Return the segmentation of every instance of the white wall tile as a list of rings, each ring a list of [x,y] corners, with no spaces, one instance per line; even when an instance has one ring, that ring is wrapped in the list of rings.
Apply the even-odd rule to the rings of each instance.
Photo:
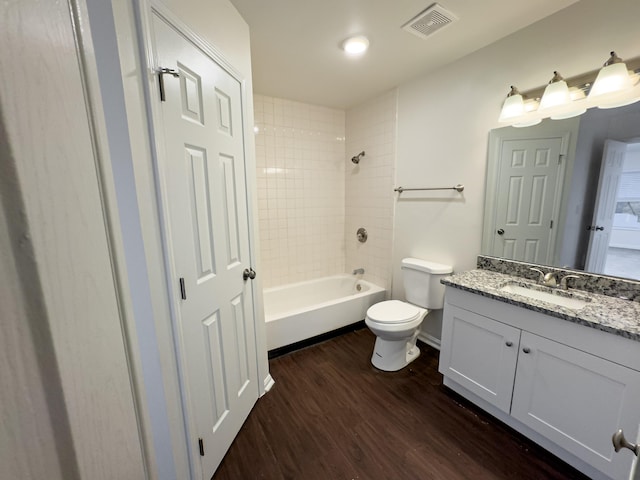
[[[345,272],[344,229],[345,201],[344,189],[345,129],[345,111],[338,110],[255,94],[254,105],[256,115],[256,144],[258,188],[258,209],[264,286],[268,287]]]
[[[391,287],[394,197],[393,193],[395,174],[395,146],[397,94],[395,90],[347,111],[346,117],[345,232],[346,267],[348,272],[361,267],[365,269],[364,278],[388,289]],[[359,227],[366,228],[369,236],[367,242],[363,244],[356,239],[356,232]],[[357,166],[349,159],[364,150],[365,155]]]

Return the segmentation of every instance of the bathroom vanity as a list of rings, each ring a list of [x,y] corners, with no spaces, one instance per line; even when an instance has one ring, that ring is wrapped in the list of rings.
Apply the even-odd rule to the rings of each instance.
[[[615,453],[611,436],[621,428],[629,442],[636,444],[640,436],[640,303],[589,292],[540,287],[533,281],[488,270],[472,270],[443,279],[446,289],[439,371],[444,375],[445,385],[473,402],[592,478],[629,479],[636,462],[635,454],[626,447]]]

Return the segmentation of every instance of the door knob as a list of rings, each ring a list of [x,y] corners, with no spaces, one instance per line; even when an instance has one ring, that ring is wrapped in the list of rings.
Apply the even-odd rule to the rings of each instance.
[[[255,279],[256,275],[256,272],[251,268],[246,268],[243,272],[243,280],[254,279]]]
[[[505,233],[504,229],[501,228],[497,230],[497,234],[499,235],[503,235]]]
[[[507,347],[509,347],[513,346],[513,342],[509,341],[505,341],[507,342],[505,343]]]
[[[522,350],[525,354],[529,354],[531,351],[532,350],[528,347],[524,347]]]
[[[634,452],[635,456],[640,456],[640,444],[633,444],[626,440],[622,429],[619,429],[612,437],[612,442],[614,446],[615,451],[617,452],[623,448],[626,448]]]

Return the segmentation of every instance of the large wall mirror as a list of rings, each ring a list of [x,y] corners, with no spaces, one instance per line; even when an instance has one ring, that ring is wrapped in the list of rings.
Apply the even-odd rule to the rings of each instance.
[[[591,109],[579,117],[558,121],[546,119],[540,125],[524,128],[504,127],[490,132],[482,248],[484,254],[546,265],[570,268],[625,278],[640,279],[640,102],[615,109]]]

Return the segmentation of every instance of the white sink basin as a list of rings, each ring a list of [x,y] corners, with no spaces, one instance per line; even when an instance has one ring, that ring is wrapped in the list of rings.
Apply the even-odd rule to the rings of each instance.
[[[579,298],[572,294],[566,296],[550,291],[546,291],[520,285],[516,283],[508,283],[499,289],[500,291],[518,295],[532,299],[575,310],[578,310],[585,307],[590,300],[589,298]]]

